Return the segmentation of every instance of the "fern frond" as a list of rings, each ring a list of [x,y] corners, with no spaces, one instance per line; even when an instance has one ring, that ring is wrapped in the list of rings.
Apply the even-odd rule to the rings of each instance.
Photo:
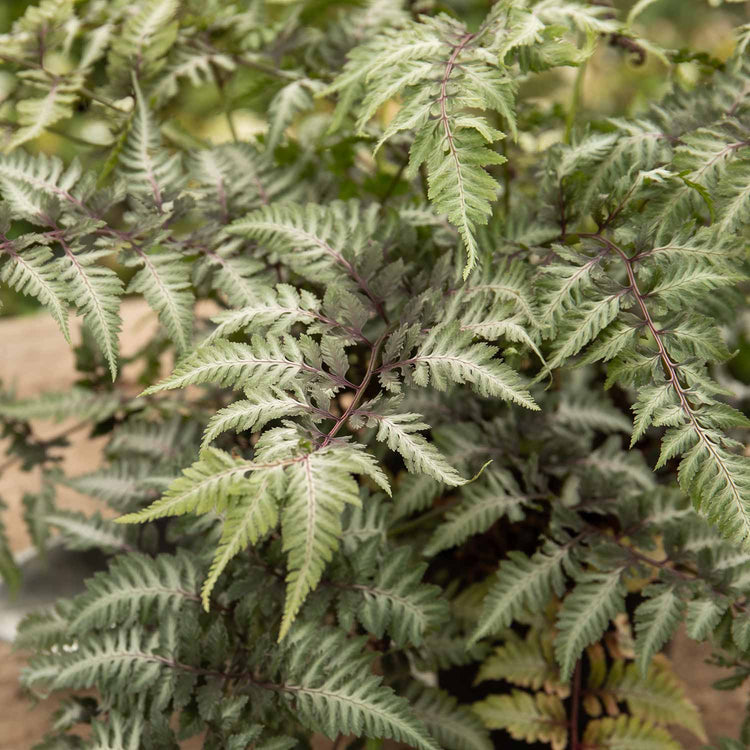
[[[80,512],[61,510],[45,515],[44,522],[58,529],[62,537],[64,546],[68,549],[85,550],[99,548],[109,553],[127,551],[132,549],[125,529],[118,527],[110,519],[103,519],[99,513],[87,516]]]
[[[296,660],[283,687],[294,700],[295,708],[302,723],[333,738],[341,732],[363,734],[370,737],[390,738],[422,750],[438,750],[438,746],[423,726],[412,714],[406,700],[381,685],[381,678],[371,673],[368,660],[363,660],[361,652],[361,640],[346,640],[340,632],[320,628],[317,624],[308,623],[303,631],[295,633],[295,646],[303,646],[307,657]]]
[[[312,108],[314,102],[313,95],[323,88],[319,82],[309,79],[300,79],[287,84],[278,91],[271,100],[268,107],[269,126],[266,136],[266,146],[272,152],[281,141],[285,131],[293,122],[296,116],[303,112]]]
[[[157,620],[167,612],[176,613],[189,602],[197,603],[198,569],[195,561],[185,551],[174,555],[162,554],[154,558],[138,553],[118,556],[111,561],[108,571],[97,573],[86,581],[87,592],[76,598],[75,615],[70,624],[71,632],[81,634],[93,630],[106,629],[115,624],[127,625],[142,621],[147,616]]]
[[[76,651],[68,653],[62,658],[45,655],[34,657],[22,675],[23,684],[31,687],[40,682],[48,684],[51,689],[83,689],[99,686],[119,687],[122,691],[144,691],[153,686],[166,668],[164,661],[158,656],[159,631],[146,635],[142,628],[134,627],[129,629],[112,632],[107,631],[96,637],[89,635]]]
[[[646,592],[652,595],[640,604],[635,611],[635,620],[636,638],[635,642],[636,662],[642,676],[646,675],[656,652],[672,637],[683,617],[685,602],[675,591],[673,587],[660,587],[659,589],[651,588]]]
[[[132,70],[140,78],[148,77],[159,69],[161,60],[165,56],[176,39],[178,26],[175,16],[179,8],[179,0],[139,0],[134,13],[130,15],[113,41],[108,58],[107,70],[110,80],[124,79]]]
[[[369,289],[367,282],[360,274],[353,262],[368,238],[366,233],[372,226],[372,218],[355,202],[345,203],[338,202],[325,206],[314,204],[301,205],[280,203],[264,207],[232,223],[228,229],[230,233],[253,239],[279,254],[286,265],[312,281],[323,283],[341,283],[349,278],[364,290]]]
[[[481,665],[475,681],[504,680],[518,686],[530,688],[535,691],[543,688],[548,694],[554,692],[563,697],[564,690],[559,680],[559,670],[549,649],[545,648],[538,635],[531,630],[524,641],[512,634],[504,640],[504,645],[497,648]]]
[[[128,181],[129,188],[133,193],[152,199],[159,212],[163,212],[165,199],[175,191],[182,181],[181,158],[179,152],[171,155],[163,145],[160,132],[141,90],[137,78],[133,77],[133,84],[136,96],[135,111],[124,146],[119,156],[119,162]],[[176,0],[147,0],[152,6],[176,6]],[[170,16],[174,9],[165,8]]]
[[[208,575],[204,582],[201,593],[201,597],[204,608],[208,611],[210,595],[219,577],[232,558],[250,545],[255,543],[269,531],[277,526],[279,518],[278,505],[283,489],[283,473],[272,468],[253,473],[247,484],[247,488],[233,499],[225,515],[221,538],[215,552]]]
[[[493,634],[509,626],[516,617],[524,611],[537,609],[544,606],[552,594],[561,596],[565,589],[563,567],[569,555],[569,549],[549,543],[530,558],[518,551],[509,553],[508,559],[501,563],[484,603],[481,617],[471,639],[473,643],[486,635]]]
[[[530,742],[549,742],[554,750],[563,750],[567,743],[567,717],[565,709],[559,696],[542,693],[530,694],[522,691],[514,690],[508,695],[492,695],[482,701],[473,704],[472,708],[478,714],[485,726],[491,729],[504,729],[515,739]]]
[[[421,583],[427,565],[415,563],[409,547],[399,547],[392,550],[382,563],[371,582],[354,584],[352,588],[362,596],[364,600],[357,610],[357,616],[367,630],[381,639],[386,631],[399,647],[409,644],[418,645],[422,644],[427,630],[437,629],[446,621],[448,613],[447,603],[441,597],[441,588]]]
[[[396,367],[408,372],[416,385],[425,386],[429,383],[438,390],[447,390],[449,383],[469,383],[476,392],[485,397],[496,396],[535,410],[539,408],[526,388],[520,375],[494,356],[498,349],[482,343],[473,343],[471,333],[460,331],[456,325],[451,324],[434,328],[424,339],[415,353],[407,359],[384,364],[377,372],[385,372]]]
[[[221,313],[211,318],[217,325],[205,342],[210,342],[217,338],[225,338],[240,330],[250,333],[265,331],[276,334],[287,331],[296,323],[310,323],[318,317],[317,313],[320,308],[320,301],[311,293],[304,290],[299,290],[287,284],[278,284],[274,290],[266,287],[259,288],[254,300],[251,304]]]
[[[284,638],[309,592],[317,586],[326,564],[330,561],[342,535],[341,516],[346,505],[358,506],[360,503],[358,485],[352,474],[367,474],[388,491],[388,485],[382,472],[367,454],[351,445],[325,447],[302,457],[286,468],[287,481],[285,506],[282,516],[282,536],[283,550],[288,554],[287,594],[279,640]]]
[[[247,460],[235,458],[223,451],[208,446],[201,454],[200,458],[191,466],[183,470],[183,476],[175,480],[161,498],[142,510],[128,514],[117,519],[121,523],[131,523],[148,521],[167,516],[182,515],[193,512],[204,513],[214,510],[219,510],[226,504],[228,496],[239,493],[248,488],[250,483],[247,474],[254,470],[268,468]]]
[[[77,92],[82,83],[74,77],[58,79],[41,70],[26,70],[19,74],[24,83],[39,96],[30,95],[18,102],[16,108],[19,128],[4,145],[3,150],[8,153],[22,144],[39,137],[48,128],[63,120],[71,118],[74,113],[74,107],[78,99]]]
[[[84,252],[80,249],[66,247],[66,253],[55,261],[59,281],[67,285],[69,297],[84,318],[107,361],[113,381],[117,374],[119,347],[118,337],[121,325],[119,311],[123,285],[116,273],[110,269],[96,263],[102,255],[106,255],[107,251]]]
[[[642,675],[635,664],[626,664],[617,660],[611,667],[604,685],[601,689],[604,694],[610,694],[619,702],[627,703],[630,713],[635,717],[652,724],[675,724],[685,727],[703,741],[707,740],[699,712],[687,696],[684,688],[677,680],[674,674],[660,662],[652,661],[646,674]]]
[[[270,336],[264,339],[257,335],[252,337],[251,345],[227,342],[220,340],[196,350],[183,359],[168,378],[144,391],[144,396],[164,390],[211,382],[223,386],[249,388],[275,386],[283,387],[297,377],[308,374],[332,381],[334,377],[321,368],[307,364],[298,341],[289,337],[279,338]],[[312,340],[304,338],[304,343],[314,347]]]
[[[458,705],[456,699],[444,691],[412,683],[405,697],[409,700],[411,711],[424,724],[440,746],[449,750],[489,750],[493,747],[486,730],[479,719],[465,707]]]
[[[557,627],[558,633],[555,640],[555,654],[561,669],[562,680],[568,680],[572,675],[576,663],[586,646],[600,639],[602,634],[613,617],[624,609],[624,589],[621,580],[622,570],[618,568],[605,574],[591,573],[580,578],[572,592],[565,597],[557,619]]]
[[[176,347],[178,355],[189,350],[192,338],[194,297],[190,288],[190,267],[183,262],[180,253],[156,249],[145,251],[136,247],[137,262],[141,267],[131,279],[126,293],[140,293],[158,316]]]
[[[355,414],[366,416],[368,425],[377,428],[376,439],[386,443],[391,450],[397,451],[403,458],[409,472],[425,474],[448,486],[458,486],[466,482],[447,461],[435,445],[419,433],[430,428],[422,420],[422,415],[413,413],[397,413],[398,403],[392,401],[373,411],[369,410],[366,405]]]
[[[483,473],[481,479],[468,485],[461,490],[462,499],[460,503],[446,514],[445,521],[439,525],[424,551],[425,555],[433,555],[449,547],[461,545],[473,535],[482,533],[491,527],[496,521],[505,516],[513,523],[524,518],[523,507],[528,504],[528,499],[522,495],[515,481],[510,474],[504,471],[490,468]]]
[[[236,64],[231,56],[208,49],[196,48],[177,43],[171,50],[166,68],[161,72],[155,85],[150,92],[157,105],[162,106],[178,94],[181,81],[187,80],[192,86],[198,86],[209,82],[213,82],[215,77],[214,70],[220,70],[228,73],[236,70]]]
[[[72,417],[82,420],[102,421],[111,416],[124,405],[119,395],[113,392],[94,391],[79,387],[74,387],[65,392],[46,392],[34,398],[28,399],[0,401],[0,416],[11,419],[28,420],[37,419],[61,422]]]
[[[593,749],[600,750],[680,750],[681,745],[673,739],[667,731],[634,717],[623,714],[615,718],[607,718],[590,721],[581,740]]]
[[[67,342],[70,343],[70,336],[68,324],[68,290],[59,280],[51,251],[43,246],[25,247],[21,253],[17,242],[12,242],[3,236],[0,240],[0,249],[7,258],[0,268],[0,281],[16,291],[26,295],[34,296],[48,311],[60,328]]]
[[[220,434],[231,429],[238,433],[244,431],[258,431],[270,421],[287,416],[298,416],[314,412],[313,407],[280,390],[272,388],[268,390],[258,389],[248,390],[248,398],[237,401],[220,410],[210,419],[203,436],[203,446],[205,447]]]
[[[707,595],[688,602],[686,614],[686,630],[688,635],[695,640],[703,640],[713,633],[719,622],[729,606],[729,601],[724,597],[712,595]]]

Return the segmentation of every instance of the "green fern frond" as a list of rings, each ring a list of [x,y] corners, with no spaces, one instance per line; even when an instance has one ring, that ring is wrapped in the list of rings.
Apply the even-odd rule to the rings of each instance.
[[[565,691],[559,680],[559,669],[554,661],[552,652],[534,631],[530,631],[524,641],[511,633],[504,641],[504,645],[495,649],[492,653],[481,665],[476,678],[477,683],[489,680],[504,680],[520,687],[526,687],[536,691],[542,688],[548,693],[554,692],[562,696]]]
[[[412,356],[400,361],[385,363],[377,372],[384,372],[397,368],[409,373],[415,384],[422,386],[430,384],[438,390],[446,390],[451,383],[469,383],[478,394],[487,397],[495,396],[514,402],[533,410],[538,408],[519,374],[494,356],[498,349],[482,343],[475,343],[470,333],[460,331],[456,325],[451,324],[434,328],[422,341],[418,349]]]
[[[544,606],[553,593],[560,597],[565,589],[563,567],[570,553],[567,547],[547,543],[543,550],[538,551],[530,558],[518,551],[509,553],[508,559],[502,562],[486,597],[479,623],[472,635],[472,643],[487,635],[496,633],[509,626],[516,617],[526,610],[534,610]]]
[[[190,288],[190,270],[188,265],[181,263],[181,254],[156,248],[146,251],[136,247],[136,264],[141,267],[132,278],[127,289],[127,293],[140,293],[158,316],[176,347],[178,355],[189,350],[192,338],[194,297]]]
[[[366,404],[354,414],[366,417],[368,425],[377,429],[376,439],[386,443],[391,450],[397,451],[403,458],[409,472],[425,474],[448,486],[457,486],[465,483],[465,479],[451,466],[435,445],[426,439],[420,432],[429,429],[429,425],[422,421],[422,415],[413,413],[397,413],[398,402],[390,401],[382,407],[369,410]]]
[[[492,695],[482,701],[473,704],[473,710],[478,714],[484,725],[490,729],[504,729],[515,739],[530,742],[549,742],[554,750],[562,750],[566,747],[568,725],[566,711],[559,696],[542,693],[530,694],[522,691],[514,690],[508,695]]]
[[[239,494],[251,484],[246,475],[254,470],[268,468],[247,460],[235,458],[223,451],[208,446],[201,454],[200,458],[194,464],[183,471],[183,476],[173,482],[162,497],[143,510],[128,514],[117,519],[121,523],[132,523],[148,521],[167,516],[182,515],[193,512],[204,513],[214,510],[221,510],[226,503],[228,495]]]
[[[631,715],[651,724],[675,724],[685,727],[703,741],[707,740],[699,712],[671,670],[665,667],[662,662],[652,661],[646,673],[642,676],[636,664],[627,664],[617,660],[611,667],[604,685],[601,689],[602,693],[611,695],[619,702],[626,702]]]
[[[118,337],[121,325],[119,311],[123,285],[116,273],[110,269],[96,263],[101,256],[108,254],[107,251],[83,252],[81,248],[66,248],[65,254],[55,261],[57,274],[60,282],[66,284],[69,297],[83,317],[90,329],[108,364],[113,381],[117,374],[119,347]]]
[[[280,390],[272,388],[268,390],[258,389],[248,390],[248,398],[237,401],[220,410],[210,419],[203,436],[203,446],[206,446],[219,435],[228,430],[233,430],[238,433],[244,431],[258,431],[270,421],[289,416],[299,416],[315,412],[313,407]]]
[[[318,82],[310,79],[300,79],[287,84],[278,91],[270,101],[268,109],[269,126],[266,136],[266,144],[268,149],[272,151],[281,141],[286,130],[300,113],[312,108],[314,103],[313,95],[324,87]]]
[[[61,121],[72,117],[78,98],[77,92],[81,85],[81,80],[73,76],[67,79],[58,79],[41,70],[26,70],[18,75],[33,94],[28,96],[18,103],[16,109],[19,128],[4,144],[3,151],[7,154],[22,144],[41,136],[46,129]]]
[[[129,188],[134,194],[151,199],[160,213],[164,211],[164,202],[175,191],[182,181],[181,157],[179,152],[170,155],[163,145],[160,132],[141,90],[137,78],[133,77],[133,85],[136,97],[134,114],[124,146],[119,155],[119,163],[128,182]],[[148,0],[154,6],[176,5],[176,0]]]
[[[0,268],[0,281],[16,291],[26,295],[34,296],[48,311],[60,328],[67,342],[71,342],[68,323],[68,290],[59,280],[55,261],[50,262],[53,256],[50,250],[43,246],[27,246],[20,252],[19,243],[10,241],[2,235],[0,249],[7,258]]]
[[[109,553],[128,551],[132,549],[128,539],[131,535],[108,519],[103,519],[99,513],[88,516],[79,512],[62,510],[58,510],[43,517],[44,522],[59,530],[66,549],[85,550],[99,548]]]
[[[368,659],[363,660],[361,652],[361,639],[346,641],[341,633],[321,628],[316,624],[308,623],[304,630],[296,632],[294,641],[297,648],[304,644],[307,656],[303,659],[297,658],[287,678],[288,684],[282,687],[293,701],[302,723],[333,738],[341,732],[356,732],[371,737],[390,738],[422,750],[438,750],[438,746],[423,726],[413,715],[406,700],[381,684],[381,678],[371,674]]]
[[[248,481],[245,489],[233,499],[224,517],[222,534],[215,552],[208,575],[204,582],[201,593],[202,602],[205,609],[209,609],[210,594],[224,569],[234,557],[249,546],[254,544],[269,531],[277,526],[279,519],[278,504],[283,491],[284,474],[276,468],[254,472]]]
[[[163,63],[163,59],[176,39],[178,26],[175,16],[179,8],[179,0],[139,0],[133,13],[127,19],[113,41],[107,61],[107,72],[111,81],[123,80],[133,71],[140,78],[148,77],[158,70]]]
[[[570,679],[576,664],[585,647],[599,639],[612,618],[624,609],[624,590],[621,580],[622,570],[618,568],[605,574],[591,573],[580,578],[572,592],[565,597],[557,619],[557,627],[558,633],[555,640],[555,654],[561,669],[561,676],[564,681]]]
[[[285,508],[282,514],[282,536],[283,550],[288,554],[287,594],[279,640],[284,638],[309,592],[317,586],[326,565],[330,561],[342,535],[341,516],[346,505],[358,506],[360,502],[358,486],[352,474],[366,474],[388,491],[388,483],[381,471],[366,452],[349,445],[322,448],[297,460],[285,469],[287,479]]]
[[[145,616],[159,618],[167,612],[177,612],[189,602],[197,603],[198,569],[195,561],[185,551],[174,555],[163,554],[153,558],[137,553],[118,556],[110,563],[108,571],[97,573],[86,581],[87,592],[75,599],[75,615],[70,624],[71,632],[81,634],[93,630],[106,629],[115,624],[127,625],[142,621]]]
[[[318,313],[321,302],[312,294],[304,290],[299,290],[287,284],[278,284],[275,289],[259,288],[256,296],[251,304],[221,313],[211,319],[218,325],[207,339],[206,343],[218,338],[225,338],[240,330],[250,333],[265,331],[276,334],[288,331],[296,323],[310,323],[321,317]]]
[[[462,501],[446,514],[445,521],[439,525],[424,551],[425,555],[433,555],[449,547],[461,545],[473,535],[482,533],[491,527],[496,521],[505,516],[512,522],[520,521],[524,518],[523,507],[528,504],[528,499],[521,492],[511,475],[504,471],[490,468],[484,472],[479,480],[468,485],[461,490]]]
[[[357,611],[357,617],[367,630],[380,638],[387,632],[398,646],[423,644],[426,631],[437,629],[446,621],[448,613],[447,603],[441,598],[441,588],[421,583],[427,565],[415,563],[409,547],[394,548],[378,569],[371,582],[354,584],[353,589],[362,596],[363,600]]]
[[[224,386],[249,388],[275,386],[283,387],[296,378],[307,375],[330,381],[334,377],[318,366],[307,364],[300,343],[315,354],[316,346],[312,340],[305,337],[300,341],[287,336],[282,338],[270,336],[264,339],[257,335],[252,337],[250,345],[228,342],[220,340],[196,350],[183,359],[168,378],[144,391],[144,395],[209,382]]]
[[[458,704],[455,698],[444,691],[412,683],[405,697],[409,700],[411,711],[424,724],[440,746],[449,750],[489,750],[493,747],[486,730],[479,719],[468,709]]]
[[[635,717],[623,714],[615,718],[609,718],[599,719],[589,722],[582,739],[587,745],[596,750],[680,750],[681,745],[664,729],[642,721]]]
[[[103,421],[125,406],[120,396],[113,392],[87,390],[81,387],[74,387],[67,392],[46,392],[32,399],[13,400],[8,398],[0,402],[0,416],[11,419],[26,420],[36,419],[60,422],[70,418],[82,420]]]

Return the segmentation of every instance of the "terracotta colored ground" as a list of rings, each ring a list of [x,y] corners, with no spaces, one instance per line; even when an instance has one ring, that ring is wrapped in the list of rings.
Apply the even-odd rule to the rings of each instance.
[[[7,385],[13,383],[19,396],[30,396],[45,390],[65,389],[74,381],[73,354],[50,318],[41,316],[0,321],[0,378]],[[706,665],[704,661],[710,654],[710,649],[700,647],[680,635],[670,651],[676,670],[686,683],[689,693],[702,712],[707,729],[712,740],[721,735],[736,736],[748,697],[748,689],[723,694],[709,687],[714,680],[727,676],[727,672]],[[23,655],[12,653],[9,645],[0,643],[0,750],[29,750],[43,735],[57,703],[51,700],[32,707],[18,690],[17,678],[23,663]],[[23,493],[37,489],[38,476],[11,469],[0,477],[0,496],[10,506],[4,517],[13,549],[19,551],[27,547],[29,542],[21,517],[21,500]],[[128,302],[123,309],[123,353],[133,352],[149,335],[155,324],[153,316],[143,304]],[[104,439],[90,440],[78,434],[71,438],[71,445],[65,452],[64,469],[71,474],[82,473],[97,466]],[[99,505],[72,491],[60,490],[60,506],[87,511]],[[698,750],[702,744],[687,734],[680,735],[686,750]],[[46,435],[53,435],[61,429],[61,425],[39,425]],[[185,744],[185,750],[199,748],[200,743]],[[4,460],[0,444],[0,464]]]

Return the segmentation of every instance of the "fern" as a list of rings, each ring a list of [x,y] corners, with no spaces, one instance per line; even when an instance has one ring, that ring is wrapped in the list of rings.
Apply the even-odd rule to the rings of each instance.
[[[288,750],[320,731],[343,742],[388,739],[420,749],[488,750],[490,729],[560,748],[672,748],[674,723],[705,739],[701,718],[660,653],[684,619],[689,638],[712,642],[716,662],[732,671],[719,687],[737,687],[747,678],[750,643],[750,489],[746,443],[747,257],[750,135],[748,29],[737,27],[735,51],[664,50],[655,39],[671,18],[669,7],[643,0],[622,13],[606,4],[571,0],[499,0],[487,8],[471,0],[448,8],[375,0],[355,4],[142,0],[112,3],[41,0],[28,5],[0,39],[9,84],[0,105],[6,135],[0,165],[0,281],[11,312],[18,294],[45,308],[75,348],[75,387],[30,398],[23,374],[0,393],[0,436],[7,453],[0,468],[33,471],[42,484],[24,489],[22,514],[35,547],[102,551],[109,565],[88,581],[84,594],[26,618],[16,642],[32,654],[23,682],[36,693],[70,691],[40,747],[174,747],[197,736],[210,748]],[[72,477],[62,451],[78,430],[102,441],[101,462]],[[120,351],[121,320],[130,320],[128,297],[143,299],[160,323]],[[9,541],[0,533],[0,571],[12,586],[20,579]],[[61,486],[106,506],[86,513],[68,510]],[[621,76],[626,59],[654,61],[647,76]],[[470,706],[461,679],[475,673],[484,699]],[[606,65],[583,66],[606,43]],[[617,96],[596,97],[602,79]]]

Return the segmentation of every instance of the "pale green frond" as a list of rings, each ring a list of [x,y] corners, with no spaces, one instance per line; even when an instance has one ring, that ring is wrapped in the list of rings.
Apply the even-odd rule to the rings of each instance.
[[[314,408],[279,389],[251,389],[247,399],[237,401],[218,411],[210,420],[204,433],[202,443],[204,447],[225,431],[232,430],[236,432],[249,431],[257,432],[270,421],[287,416],[298,416],[311,413]]]
[[[681,750],[681,745],[664,729],[626,714],[622,714],[616,718],[597,719],[589,722],[582,739],[586,746],[598,750]]]
[[[11,419],[29,420],[34,419],[61,422],[72,417],[82,420],[102,421],[111,416],[123,406],[122,398],[115,392],[95,391],[73,386],[69,391],[59,392],[45,392],[36,397],[18,400],[0,400],[0,416]]]
[[[552,656],[542,645],[539,639],[531,631],[524,641],[512,634],[505,640],[503,645],[496,648],[481,665],[476,678],[477,683],[490,680],[504,680],[517,686],[529,688],[536,691],[544,687],[546,692],[552,692],[551,687],[559,685],[559,669]]]
[[[160,212],[165,211],[164,204],[167,199],[178,187],[182,181],[181,157],[179,152],[172,154],[164,147],[158,126],[140,88],[138,81],[134,76],[133,81],[136,96],[135,111],[125,143],[119,155],[119,163],[128,183],[129,190],[137,195],[150,198]],[[149,0],[155,4],[175,4],[177,0]]]
[[[602,330],[614,320],[619,312],[621,299],[620,295],[611,295],[598,300],[590,300],[579,305],[567,312],[557,328],[553,352],[548,364],[550,368],[558,368],[570,357],[575,355],[587,344],[596,338]]]
[[[539,550],[530,558],[518,551],[510,552],[507,560],[501,562],[483,605],[481,618],[472,636],[472,643],[490,634],[494,634],[508,627],[523,611],[543,608],[553,594],[561,596],[565,589],[565,576],[562,568],[570,552],[566,547],[548,543],[543,550]]]
[[[296,323],[309,323],[316,319],[320,306],[320,301],[310,292],[298,289],[286,284],[278,284],[275,289],[260,287],[252,303],[215,315],[211,320],[218,325],[206,340],[207,343],[219,338],[225,338],[238,331],[242,330],[249,334],[267,330],[272,333],[286,332]]]
[[[472,707],[488,729],[504,729],[515,739],[531,743],[536,742],[552,743],[553,747],[564,748],[567,740],[568,726],[566,711],[559,696],[542,693],[531,694],[514,689],[509,695],[492,695],[480,702],[474,703]]]
[[[68,291],[69,298],[83,316],[108,364],[113,381],[117,374],[119,347],[118,337],[121,325],[119,311],[123,285],[115,272],[96,262],[107,251],[85,252],[81,249],[68,248],[63,256],[55,260],[57,276],[61,283],[65,284]]]
[[[17,119],[19,127],[5,143],[2,149],[6,154],[22,144],[41,136],[46,129],[61,121],[72,117],[78,98],[77,91],[82,83],[74,77],[66,79],[51,78],[46,72],[38,70],[27,70],[19,75],[25,84],[39,96],[27,96],[16,104]]]
[[[56,264],[51,261],[53,253],[45,246],[33,246],[18,253],[11,242],[3,239],[0,247],[7,258],[0,268],[0,281],[20,293],[33,296],[43,304],[60,328],[66,340],[70,344],[70,336],[68,322],[68,290],[60,281],[56,272]]]
[[[386,443],[391,450],[397,451],[403,458],[409,472],[425,474],[440,482],[449,486],[458,486],[466,481],[447,461],[436,446],[420,433],[431,428],[422,421],[422,415],[413,413],[395,413],[396,405],[386,406],[381,414],[376,411],[363,411],[362,414],[367,417],[368,425],[377,428],[376,439]]]
[[[191,466],[183,470],[183,476],[173,482],[162,497],[143,510],[128,514],[117,519],[119,523],[132,523],[148,521],[166,516],[181,515],[194,512],[203,513],[213,510],[220,510],[227,502],[229,496],[240,493],[251,487],[247,475],[253,470],[266,467],[244,459],[235,458],[223,451],[209,447],[204,449],[199,459]]]
[[[417,563],[409,547],[398,547],[388,553],[371,582],[354,584],[353,587],[364,599],[357,611],[357,617],[367,630],[381,639],[386,631],[398,646],[422,644],[427,631],[438,629],[448,619],[448,606],[439,587],[422,583],[422,579],[427,567],[424,563]]]
[[[349,276],[361,286],[363,282],[352,263],[352,259],[365,241],[368,222],[358,204],[337,202],[326,206],[314,204],[301,205],[279,203],[261,208],[232,223],[228,229],[230,233],[253,239],[279,254],[285,263],[292,269],[313,281],[328,283],[334,280],[339,284]]]
[[[688,603],[686,613],[686,630],[688,635],[695,640],[703,640],[711,635],[729,606],[729,602],[723,597],[709,595],[694,599]]]
[[[63,510],[57,510],[44,516],[44,522],[59,530],[64,545],[67,549],[82,550],[95,549],[99,548],[109,553],[127,551],[131,549],[128,539],[128,530],[118,526],[111,520],[102,518],[99,513],[88,516],[80,512]]]
[[[160,383],[147,389],[143,394],[150,394],[165,390],[207,383],[215,383],[220,386],[240,388],[277,386],[283,387],[295,378],[307,373],[325,375],[323,370],[307,364],[296,342],[290,338],[281,339],[270,337],[265,339],[254,335],[251,345],[216,340],[213,344],[198,348],[181,360],[171,375]]]
[[[560,665],[562,680],[568,680],[572,676],[576,663],[587,646],[600,639],[610,621],[620,612],[624,610],[624,587],[621,581],[622,570],[617,568],[611,572],[586,574],[576,585],[572,592],[566,596],[558,614],[557,623],[558,633],[555,640],[555,656]]]
[[[288,558],[287,593],[279,640],[284,638],[309,592],[317,586],[326,565],[330,561],[342,535],[341,517],[346,505],[358,506],[360,502],[358,485],[352,474],[366,473],[367,467],[361,464],[357,453],[362,453],[354,445],[329,446],[302,457],[286,468],[287,483],[285,505],[282,515],[282,544]]]
[[[155,310],[176,347],[178,355],[187,351],[190,347],[192,337],[194,296],[190,288],[190,267],[183,262],[179,253],[155,249],[149,252],[139,250],[137,261],[141,266],[140,270],[133,276],[127,288],[127,293],[142,293],[150,307]]]
[[[230,73],[236,69],[236,64],[230,55],[217,52],[212,49],[198,49],[178,44],[172,48],[167,65],[150,91],[151,95],[158,105],[162,106],[179,93],[180,84],[185,80],[193,86],[199,86],[207,83],[213,83],[215,77],[214,70],[217,69],[226,73]]]
[[[388,364],[387,368],[399,367],[413,369],[412,378],[417,385],[425,386],[429,383],[438,390],[446,390],[451,383],[469,383],[476,392],[485,397],[500,397],[534,410],[539,408],[526,388],[520,375],[494,356],[498,349],[483,343],[473,343],[471,333],[459,331],[453,324],[434,328],[425,338],[414,355],[402,363]]]
[[[664,587],[656,593],[652,590],[650,597],[637,606],[635,613],[635,624],[636,638],[635,642],[636,662],[642,676],[646,675],[655,655],[672,637],[683,618],[685,603],[673,587]]]
[[[493,745],[489,738],[488,733],[477,716],[467,708],[458,704],[454,697],[441,690],[413,683],[406,695],[412,712],[426,727],[441,747],[447,750],[492,750]]]
[[[148,77],[159,68],[160,59],[164,57],[176,39],[178,26],[175,16],[179,8],[179,0],[138,0],[134,13],[130,14],[120,30],[113,40],[108,59],[108,73],[111,78],[123,78],[132,70],[140,77]]]
[[[138,553],[118,556],[111,561],[108,571],[97,573],[86,581],[87,591],[76,599],[75,615],[70,624],[71,632],[81,634],[91,630],[107,628],[115,624],[132,624],[138,622],[146,612],[159,617],[168,612],[177,612],[189,602],[197,605],[199,569],[194,559],[183,551],[175,555],[161,554],[154,558]]]
[[[300,113],[313,108],[313,95],[323,87],[319,82],[308,79],[300,79],[287,84],[278,91],[271,100],[268,107],[269,126],[266,136],[266,145],[269,150],[273,150],[281,141],[286,130]]]
[[[362,659],[362,641],[345,639],[342,633],[320,626],[316,623],[307,623],[303,630],[295,632],[295,646],[304,650],[306,658],[296,660],[288,685],[282,686],[295,701],[295,709],[302,723],[333,738],[340,733],[353,733],[370,737],[389,738],[421,750],[439,750],[439,746],[410,709],[408,702],[388,688],[381,685],[381,678],[372,673],[368,659]]]
[[[278,508],[279,497],[282,490],[283,475],[279,467],[254,471],[242,493],[233,496],[224,517],[221,538],[215,552],[208,575],[202,587],[201,597],[205,610],[209,609],[210,595],[221,574],[233,557],[250,545],[255,543],[270,530],[277,526],[279,517]]]
[[[631,715],[652,724],[678,725],[687,728],[703,741],[707,740],[700,715],[694,703],[688,698],[684,687],[670,669],[666,668],[662,662],[652,661],[646,673],[642,675],[634,663],[626,664],[622,661],[616,661],[611,668],[601,692],[612,696],[619,702],[626,702]]]
[[[462,501],[446,514],[444,522],[439,525],[423,552],[430,556],[450,547],[461,545],[472,536],[484,532],[500,519],[506,516],[511,523],[522,520],[524,516],[523,507],[528,504],[528,499],[521,492],[510,474],[500,469],[488,468],[478,480],[465,486],[461,491]]]

